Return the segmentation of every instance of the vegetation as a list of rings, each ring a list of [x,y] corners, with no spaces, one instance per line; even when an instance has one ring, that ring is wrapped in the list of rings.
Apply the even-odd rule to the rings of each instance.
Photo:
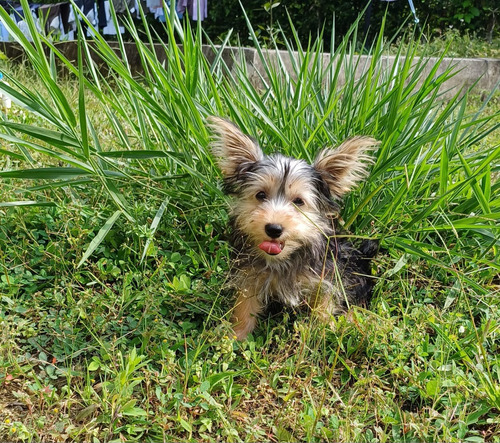
[[[461,33],[455,29],[449,29],[439,36],[432,38],[418,49],[418,55],[433,56],[439,56],[444,53],[447,57],[462,58],[500,58],[500,38],[493,39],[492,43],[489,43],[483,39],[479,39],[476,35],[468,33]],[[401,37],[389,49],[389,53],[396,53],[401,50],[399,46],[403,45],[403,54],[405,51],[405,45],[407,45],[407,38]],[[408,44],[412,45],[412,40],[410,36]]]
[[[452,68],[438,75],[436,66],[415,57],[419,45],[414,40],[396,54],[397,63],[386,69],[381,58],[392,42],[383,42],[384,27],[371,50],[372,58],[358,78],[353,74],[363,63],[354,55],[358,23],[354,23],[329,60],[324,61],[322,36],[302,46],[298,37],[275,36],[288,50],[273,64],[259,44],[255,45],[266,73],[258,88],[249,80],[250,68],[237,53],[234,62],[222,57],[224,45],[206,58],[202,50],[202,31],[167,21],[166,63],[147,44],[155,36],[135,40],[142,64],[141,74],[131,73],[122,45],[116,54],[97,34],[92,44],[81,38],[77,62],[67,61],[52,43],[36,32],[30,44],[2,9],[0,16],[27,52],[28,66],[5,65],[6,81],[0,88],[12,97],[15,107],[1,120],[0,247],[0,439],[24,441],[470,441],[500,441],[500,317],[498,291],[498,220],[500,213],[498,170],[500,152],[498,94],[470,101],[466,90],[447,101],[442,100],[443,83],[453,74]],[[224,284],[230,264],[224,233],[227,217],[216,169],[208,149],[207,115],[226,115],[250,134],[258,135],[264,148],[311,159],[319,148],[362,133],[382,140],[369,179],[343,203],[344,228],[354,236],[380,238],[384,250],[376,260],[377,288],[370,310],[354,309],[347,318],[339,317],[334,330],[314,323],[306,312],[282,312],[265,318],[248,342],[234,342],[228,320],[231,301]],[[282,60],[291,56],[291,73]],[[259,42],[248,21],[252,41]],[[340,60],[347,75],[341,80]]]
[[[468,33],[461,33],[455,29],[449,29],[439,36],[432,38],[425,44],[420,46],[420,49],[416,52],[420,55],[438,57],[445,52],[447,57],[460,58],[500,58],[500,38],[494,39],[490,44],[486,41]],[[396,53],[401,50],[399,46],[403,45],[403,54],[407,44],[412,44],[412,39],[402,36],[389,49],[389,53]]]
[[[377,37],[384,21],[384,28],[388,36],[393,36],[402,28],[423,32],[429,40],[440,38],[450,30],[476,36],[477,40],[491,44],[498,37],[500,9],[497,0],[424,0],[413,3],[416,9],[414,15],[407,0],[394,1],[338,0],[317,0],[306,2],[298,2],[294,0],[248,0],[244,1],[245,13],[242,12],[239,2],[232,0],[218,0],[216,8],[210,8],[208,18],[204,24],[205,31],[213,41],[227,34],[230,28],[244,45],[253,45],[252,34],[247,31],[246,14],[255,27],[255,34],[263,43],[272,45],[274,40],[283,43],[277,38],[280,27],[289,40],[296,31],[301,41],[316,38],[323,29],[324,45],[329,50],[332,36],[340,41],[361,13],[360,32],[371,41]],[[291,27],[289,19],[293,22]]]

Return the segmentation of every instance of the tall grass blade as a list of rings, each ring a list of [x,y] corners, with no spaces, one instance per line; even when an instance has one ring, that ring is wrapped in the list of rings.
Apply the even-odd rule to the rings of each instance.
[[[141,264],[143,261],[147,254],[152,241],[152,237],[156,231],[162,218],[164,213],[167,208],[169,200],[168,196],[162,203],[159,208],[152,221],[149,229],[150,231],[150,236],[147,240],[144,246],[143,252],[141,258]]]
[[[102,242],[113,226],[122,213],[122,210],[116,210],[112,215],[105,223],[101,228],[97,234],[92,240],[89,245],[78,264],[77,267],[80,267],[93,253]]]

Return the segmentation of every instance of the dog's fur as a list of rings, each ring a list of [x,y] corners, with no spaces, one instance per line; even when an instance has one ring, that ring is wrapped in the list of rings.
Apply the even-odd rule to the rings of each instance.
[[[255,139],[244,134],[232,122],[216,117],[209,117],[209,124],[214,133],[212,149],[223,175],[226,193],[234,196],[230,214],[231,242],[235,255],[231,282],[237,293],[233,314],[233,327],[237,338],[242,340],[254,329],[258,316],[269,302],[276,300],[293,308],[306,302],[320,319],[328,322],[336,314],[343,312],[352,304],[363,305],[369,301],[373,285],[369,261],[377,253],[378,243],[370,240],[362,242],[357,250],[346,238],[336,237],[336,220],[339,210],[337,201],[367,175],[367,165],[371,163],[367,152],[378,144],[376,140],[366,137],[350,138],[335,149],[326,149],[320,152],[311,166],[305,161],[277,154],[265,156]]]

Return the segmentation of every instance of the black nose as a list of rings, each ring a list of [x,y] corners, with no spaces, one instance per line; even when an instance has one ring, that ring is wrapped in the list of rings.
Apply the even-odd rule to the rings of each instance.
[[[283,227],[281,225],[277,224],[266,224],[265,227],[265,231],[268,236],[274,239],[275,238],[279,238],[281,235],[283,231]]]

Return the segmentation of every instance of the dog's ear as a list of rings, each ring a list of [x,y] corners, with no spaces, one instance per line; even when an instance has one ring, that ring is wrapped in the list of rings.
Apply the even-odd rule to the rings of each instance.
[[[209,127],[213,130],[214,136],[211,145],[212,151],[222,172],[225,177],[233,176],[240,168],[246,164],[252,164],[262,159],[264,155],[256,140],[245,134],[235,125],[230,121],[214,116],[208,117]]]
[[[335,149],[325,149],[319,153],[314,162],[314,167],[321,175],[323,179],[327,184],[333,196],[340,198],[348,192],[362,179],[367,176],[367,166],[374,161],[367,154],[367,152],[374,149],[380,143],[374,139],[367,137],[355,137],[347,140]]]

